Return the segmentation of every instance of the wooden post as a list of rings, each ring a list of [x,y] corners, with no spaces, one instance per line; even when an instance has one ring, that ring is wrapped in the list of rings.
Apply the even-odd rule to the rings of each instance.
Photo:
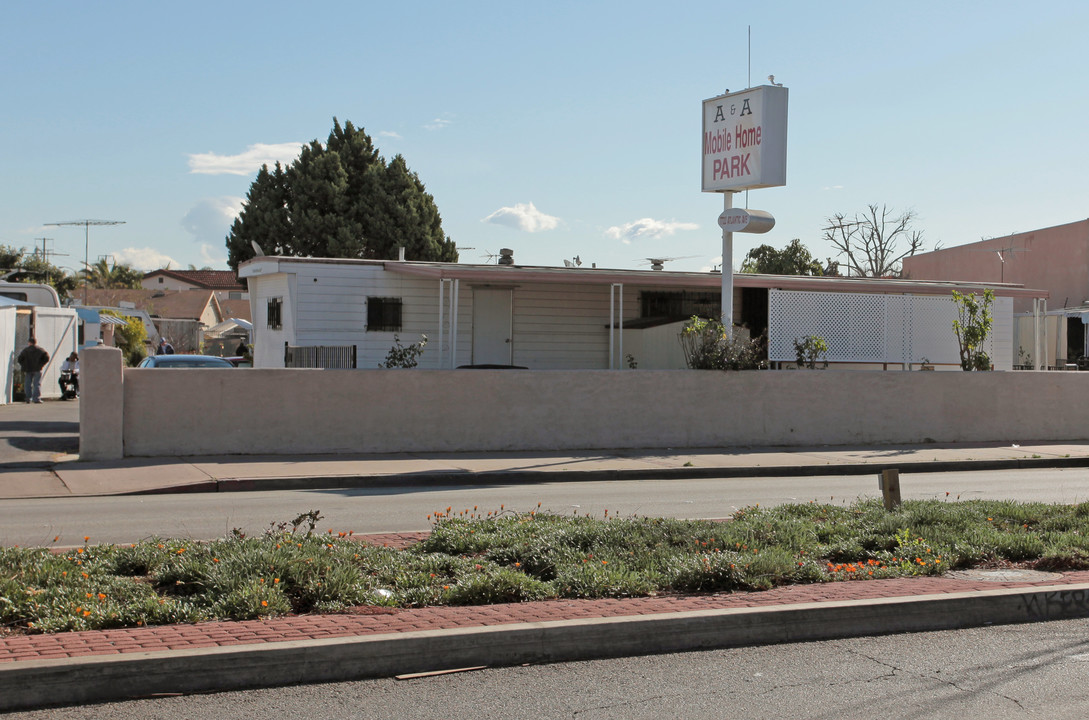
[[[884,506],[887,511],[892,511],[899,507],[901,503],[901,499],[899,477],[898,469],[887,469],[880,472],[879,479],[879,487],[882,491],[883,496]]]

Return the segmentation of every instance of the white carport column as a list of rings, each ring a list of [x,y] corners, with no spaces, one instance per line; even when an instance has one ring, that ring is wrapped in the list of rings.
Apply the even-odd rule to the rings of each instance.
[[[450,356],[449,367],[453,370],[456,366],[457,358],[458,313],[460,288],[458,279],[439,279],[439,314],[438,318],[439,338],[439,356],[438,365],[440,369],[446,367],[444,347],[449,347]],[[449,321],[445,318],[447,293],[449,293]]]
[[[623,352],[623,298],[624,288],[623,283],[613,283],[610,287],[610,309],[609,332],[609,370],[617,369],[617,361],[614,355],[615,341],[614,329],[619,325],[619,361],[622,362],[624,357]],[[617,315],[619,315],[619,320],[617,323]]]
[[[103,346],[85,347],[80,363],[80,435],[79,454],[81,460],[108,460],[121,459],[124,454],[124,400],[122,351],[117,348]]]

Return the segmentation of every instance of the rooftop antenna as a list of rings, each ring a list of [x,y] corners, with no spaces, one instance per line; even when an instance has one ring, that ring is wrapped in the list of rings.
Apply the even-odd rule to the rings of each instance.
[[[485,250],[485,254],[480,256],[486,259],[490,264],[493,260],[497,260],[500,256],[499,254],[491,252],[490,250]]]
[[[89,257],[89,226],[105,226],[125,224],[125,221],[115,221],[103,220],[85,219],[81,220],[47,223],[46,226],[79,226],[81,225],[85,227],[85,254],[84,263],[85,267],[84,278],[84,305],[86,305],[88,300],[88,295]]]
[[[651,270],[660,271],[664,270],[664,264],[671,261],[694,258],[699,256],[684,256],[680,257],[646,258],[646,262],[640,263],[640,265],[651,265]]]

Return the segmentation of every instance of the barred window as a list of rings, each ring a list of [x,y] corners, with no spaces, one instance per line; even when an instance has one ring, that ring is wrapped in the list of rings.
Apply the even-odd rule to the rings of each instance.
[[[718,317],[721,312],[721,294],[713,292],[685,291],[642,291],[640,301],[640,318],[663,318],[686,319],[696,315],[702,317]]]
[[[267,304],[267,325],[268,329],[282,329],[282,298],[277,297],[275,298],[269,298]]]
[[[367,297],[367,325],[366,329],[368,332],[391,331],[395,332],[402,330],[402,298]]]

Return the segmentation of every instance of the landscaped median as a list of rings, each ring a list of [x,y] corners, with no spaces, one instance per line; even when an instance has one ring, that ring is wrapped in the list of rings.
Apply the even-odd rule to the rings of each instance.
[[[545,512],[446,508],[431,515],[432,529],[426,539],[404,550],[358,542],[351,533],[317,529],[321,517],[315,510],[249,538],[238,532],[213,542],[152,538],[133,545],[84,544],[74,549],[0,547],[0,625],[8,632],[46,632],[251,618],[292,613],[331,613],[361,606],[407,607],[480,604],[560,598],[595,598],[761,590],[780,585],[940,574],[946,570],[1014,563],[1040,569],[1089,569],[1089,504],[1053,505],[992,501],[909,501],[892,513],[875,500],[844,505],[811,503],[741,509],[727,522],[628,517],[563,516]]]

